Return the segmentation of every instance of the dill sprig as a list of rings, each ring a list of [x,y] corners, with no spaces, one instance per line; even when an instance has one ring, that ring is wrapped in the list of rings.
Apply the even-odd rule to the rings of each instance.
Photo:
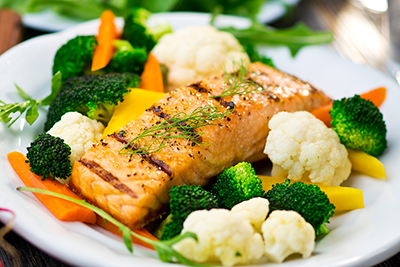
[[[121,149],[121,154],[152,154],[158,152],[167,145],[169,139],[179,138],[183,138],[196,144],[202,144],[201,137],[204,133],[200,132],[196,132],[195,129],[209,125],[212,125],[214,121],[216,121],[232,113],[233,109],[228,109],[223,112],[220,111],[218,107],[207,105],[195,109],[189,114],[182,112],[177,113],[163,122],[159,122],[147,128],[139,135],[133,139]]]
[[[249,72],[246,65],[242,60],[241,62],[233,61],[233,66],[237,65],[237,71],[232,73],[228,73],[225,69],[223,74],[224,80],[224,86],[223,90],[221,94],[216,96],[211,96],[211,98],[216,98],[227,97],[235,95],[245,95],[257,91],[265,90],[260,87],[253,81],[248,78]]]

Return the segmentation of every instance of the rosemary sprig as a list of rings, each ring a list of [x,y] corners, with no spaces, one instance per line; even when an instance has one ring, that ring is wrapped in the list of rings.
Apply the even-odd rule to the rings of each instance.
[[[126,246],[130,252],[133,252],[133,248],[131,238],[133,236],[147,243],[152,245],[158,253],[160,260],[166,262],[175,262],[176,260],[181,263],[190,266],[200,266],[204,267],[205,265],[198,264],[188,259],[173,249],[172,246],[176,243],[185,238],[192,238],[197,240],[197,236],[195,234],[187,232],[181,235],[179,235],[167,241],[155,241],[142,236],[132,231],[132,230],[115,219],[103,210],[88,203],[84,200],[79,200],[57,193],[46,190],[39,189],[35,188],[25,187],[17,187],[17,190],[22,191],[27,191],[49,195],[63,199],[74,203],[87,208],[91,210],[100,216],[104,219],[118,226],[123,235],[123,239]]]
[[[224,87],[222,93],[219,95],[214,96],[210,96],[210,98],[216,98],[227,97],[235,95],[245,95],[256,91],[265,90],[255,84],[255,82],[248,79],[247,78],[249,72],[244,62],[242,60],[241,62],[233,61],[233,66],[237,65],[237,71],[232,73],[227,72],[229,71],[224,70],[223,77],[224,75]]]
[[[211,125],[216,121],[232,113],[233,109],[228,109],[224,112],[221,112],[216,106],[205,105],[207,106],[198,107],[189,114],[182,112],[177,113],[163,122],[157,123],[147,128],[139,135],[133,139],[121,149],[121,154],[150,154],[158,152],[167,145],[169,139],[178,138],[184,138],[191,142],[198,144],[202,144],[200,138],[203,133],[198,133],[193,130],[204,126]],[[145,140],[147,139],[151,139],[152,141]]]

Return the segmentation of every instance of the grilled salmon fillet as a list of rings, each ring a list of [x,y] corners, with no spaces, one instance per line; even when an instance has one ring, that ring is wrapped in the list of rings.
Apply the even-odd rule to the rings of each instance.
[[[260,63],[249,64],[243,84],[242,90],[249,90],[247,94],[240,94],[241,89],[227,97],[218,97],[232,85],[226,80],[227,74],[209,77],[198,82],[175,90],[167,94],[150,108],[140,117],[130,122],[119,130],[103,139],[92,147],[81,159],[74,164],[70,186],[89,202],[103,209],[124,224],[133,229],[142,227],[159,216],[168,209],[169,197],[168,191],[174,185],[190,184],[205,186],[211,182],[212,178],[227,168],[241,161],[253,162],[266,158],[263,151],[268,133],[268,122],[273,115],[281,111],[310,110],[328,102],[330,98],[306,82]],[[199,108],[208,106],[214,107],[226,115],[202,127],[192,129],[193,134],[197,136],[196,141],[178,136],[164,139],[165,144],[151,153],[135,153],[142,148],[130,144],[131,140],[153,126],[168,122],[169,118],[181,112],[189,114]],[[141,143],[148,144],[156,138],[163,138],[156,135],[142,138]]]

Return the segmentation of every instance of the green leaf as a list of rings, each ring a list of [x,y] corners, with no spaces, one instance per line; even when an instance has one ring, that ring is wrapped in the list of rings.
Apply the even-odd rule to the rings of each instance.
[[[61,72],[57,72],[52,78],[51,92],[50,95],[43,99],[38,101],[33,99],[18,86],[15,84],[18,91],[22,98],[28,101],[20,103],[11,103],[7,104],[0,100],[0,121],[10,125],[7,126],[9,127],[17,121],[26,110],[26,115],[25,120],[31,125],[35,122],[39,115],[38,109],[37,105],[45,106],[50,105],[54,99],[61,88],[62,84],[61,79]],[[18,112],[20,113],[18,117],[12,120],[11,114]]]
[[[259,53],[257,50],[254,45],[246,44],[248,45],[243,45],[243,48],[248,55],[251,62],[256,62],[258,61],[264,63],[264,64],[269,66],[275,68],[275,66],[271,58],[268,57]]]
[[[211,16],[210,25],[213,25],[217,16],[221,14],[222,12],[223,14],[223,10],[224,10],[222,6],[220,5],[216,5],[218,6],[215,6],[211,12]]]
[[[225,13],[238,15],[245,16],[250,18],[255,19],[257,14],[258,14],[262,5],[265,1],[266,0],[248,0],[244,1],[236,1],[236,2],[236,6],[235,4],[231,5],[226,5],[225,9]],[[232,4],[234,1],[229,1],[227,2]]]
[[[139,6],[144,8],[150,11],[151,12],[165,12],[170,10],[174,8],[181,0],[150,0],[152,1],[146,0],[128,0],[126,8],[128,9],[130,8]]]
[[[62,86],[62,74],[59,70],[52,78],[51,83],[51,93],[45,98],[41,100],[40,100],[38,104],[42,106],[46,106],[51,104],[55,98],[57,94],[60,90]]]
[[[39,116],[38,108],[37,105],[36,101],[33,101],[30,107],[27,111],[25,116],[25,120],[31,125],[34,123]]]
[[[118,8],[118,4],[116,5],[108,4],[116,1],[89,0],[30,0],[27,9],[28,12],[38,12],[46,9],[50,9],[54,12],[64,15],[68,17],[73,18],[80,20],[85,20],[99,18],[103,11],[107,9],[111,9],[116,16],[126,15],[124,14],[125,9]]]
[[[21,97],[25,100],[32,100],[32,98],[26,93],[16,84],[14,84],[18,91]]]
[[[79,200],[57,193],[46,190],[39,189],[35,188],[25,187],[17,187],[17,190],[22,191],[27,191],[49,195],[63,199],[64,199],[87,208],[91,210],[100,216],[104,219],[107,220],[116,225],[123,234],[123,238],[126,245],[129,251],[132,251],[132,245],[130,235],[131,235],[153,246],[159,254],[160,260],[167,262],[172,262],[176,260],[183,264],[190,266],[201,266],[205,267],[207,265],[198,264],[188,259],[173,249],[172,245],[178,242],[184,238],[193,238],[197,240],[196,234],[191,233],[187,233],[178,236],[170,240],[166,241],[155,241],[142,236],[134,232],[101,209],[92,205],[88,203],[84,200]]]
[[[0,8],[9,9],[11,9],[21,14],[25,13],[27,9],[27,7],[30,1],[24,0],[0,0]]]
[[[255,19],[256,16],[259,12],[261,7],[265,0],[248,0],[244,1],[232,0],[182,0],[176,5],[175,10],[183,11],[187,11],[208,12],[212,13],[216,7],[219,7],[224,14],[231,14],[250,17],[251,19]]]
[[[27,109],[33,105],[36,105],[36,100],[30,100],[20,103],[11,104],[7,104],[4,102],[0,100],[0,121],[2,121],[7,124],[9,123],[8,127],[9,127],[15,123]],[[20,113],[18,117],[13,120],[12,119],[11,114],[16,113],[18,112]],[[32,117],[34,116],[34,109],[29,120],[32,121],[32,120],[36,120],[37,116],[36,118]]]
[[[119,230],[122,232],[123,236],[123,239],[126,246],[130,252],[133,252],[133,248],[131,238],[131,230],[129,228],[125,227],[121,228],[120,226]]]
[[[279,30],[274,29],[257,23],[253,23],[252,26],[246,29],[236,29],[232,27],[219,29],[224,31],[229,32],[237,38],[242,45],[250,44],[251,45],[261,44],[276,45],[284,45],[289,48],[293,57],[297,54],[300,49],[306,46],[311,45],[324,44],[332,42],[333,36],[331,32],[323,31],[316,32],[311,30],[304,23],[298,23],[294,26],[290,28]]]

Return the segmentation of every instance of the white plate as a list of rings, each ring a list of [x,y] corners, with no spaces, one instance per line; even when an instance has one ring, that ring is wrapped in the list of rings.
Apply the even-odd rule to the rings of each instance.
[[[384,260],[399,251],[400,241],[400,230],[398,226],[400,219],[400,175],[398,171],[398,161],[400,157],[400,127],[398,123],[400,91],[398,85],[387,76],[369,67],[358,65],[342,58],[325,46],[316,46],[303,49],[294,60],[286,48],[265,48],[265,52],[273,58],[278,68],[310,82],[334,98],[338,98],[364,92],[379,86],[386,86],[388,90],[387,99],[381,108],[387,123],[389,148],[380,158],[386,167],[388,180],[384,181],[356,174],[352,175],[345,185],[363,189],[366,209],[357,210],[332,218],[329,227],[332,231],[328,236],[317,242],[312,258],[292,260],[278,266],[361,266],[372,265]],[[121,240],[97,227],[92,227],[79,223],[67,223],[59,221],[49,213],[33,195],[17,192],[15,188],[23,185],[10,166],[6,158],[6,153],[16,150],[25,153],[26,148],[36,135],[42,131],[45,117],[42,111],[39,120],[32,127],[20,120],[10,130],[1,123],[0,128],[0,207],[11,209],[17,213],[15,231],[39,248],[55,257],[74,265],[83,266],[159,266],[164,264],[156,259],[154,253],[142,248],[136,248],[134,255],[129,254]],[[92,34],[96,32],[98,21],[91,21],[64,32],[35,38],[19,45],[4,53],[0,58],[0,99],[6,102],[20,101],[13,84],[16,83],[34,97],[39,98],[46,96],[50,89],[52,59],[59,46],[77,34]],[[162,18],[177,26],[193,24],[204,24],[206,20],[203,13],[177,16],[173,14],[163,14]],[[221,24],[234,24],[243,26],[246,22],[227,16],[220,19]],[[8,219],[8,215],[0,212],[0,219],[5,223]]]
[[[75,19],[67,16],[56,13],[49,9],[40,12],[34,13],[28,13],[23,15],[22,20],[23,24],[31,28],[44,31],[50,32],[54,32],[64,30],[77,25],[85,21],[83,20]],[[260,11],[257,17],[258,21],[264,23],[268,23],[273,21],[284,15],[286,11],[284,4],[291,5],[297,4],[300,0],[283,0],[279,1],[271,1],[266,3],[262,6]]]

